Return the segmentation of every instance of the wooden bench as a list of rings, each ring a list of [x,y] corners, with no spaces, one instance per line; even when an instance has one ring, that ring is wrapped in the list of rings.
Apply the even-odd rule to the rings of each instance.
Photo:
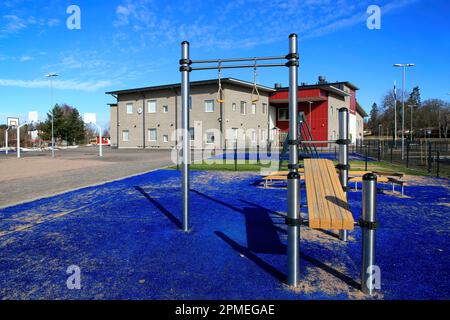
[[[287,181],[287,174],[285,175],[270,175],[263,177],[264,182],[264,186],[266,189],[268,185],[269,187],[269,182],[278,181]],[[305,179],[303,178],[305,177],[301,176],[301,180]]]
[[[407,184],[406,181],[399,179],[395,177],[388,177],[390,183],[391,181],[392,185],[392,192],[395,192],[395,186],[396,184],[401,186],[401,194],[403,197],[404,193],[404,186],[408,185]]]
[[[351,212],[349,208],[348,202],[332,161],[325,159],[305,159],[304,163],[309,222],[309,227],[315,229],[338,230],[354,230],[354,220]]]
[[[355,190],[358,190],[358,182],[362,182],[363,180],[362,176],[357,176],[351,177],[350,175],[349,180],[349,182],[354,182],[355,184]],[[377,182],[380,183],[385,183],[389,182],[389,177],[384,177],[380,176],[382,177],[377,177]]]

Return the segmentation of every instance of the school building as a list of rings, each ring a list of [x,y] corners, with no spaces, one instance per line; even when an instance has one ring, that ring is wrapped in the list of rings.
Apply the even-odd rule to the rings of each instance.
[[[221,79],[223,91],[221,101],[217,102],[218,80],[192,81],[190,88],[190,124],[191,144],[196,148],[224,148],[240,140],[246,143],[263,145],[269,141],[274,145],[279,145],[286,135],[289,124],[288,101],[288,89],[276,83],[274,87],[257,85],[260,99],[256,99],[253,83],[232,78]],[[180,140],[181,118],[181,100],[180,95],[181,85],[173,84],[113,91],[105,93],[116,98],[116,103],[110,103],[110,124],[111,146],[119,148],[174,148]],[[338,110],[343,107],[349,108],[349,124],[350,137],[353,142],[363,138],[365,110],[357,103],[356,94],[358,88],[349,82],[340,82],[328,83],[323,77],[319,77],[319,81],[312,85],[302,83],[299,87],[299,111],[304,113],[311,129],[314,140],[336,140],[338,136]]]

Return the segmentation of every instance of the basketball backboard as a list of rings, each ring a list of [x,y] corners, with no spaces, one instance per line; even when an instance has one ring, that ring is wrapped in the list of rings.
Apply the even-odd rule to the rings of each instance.
[[[17,117],[8,117],[7,120],[7,126],[12,127],[17,127],[19,124],[19,118]]]

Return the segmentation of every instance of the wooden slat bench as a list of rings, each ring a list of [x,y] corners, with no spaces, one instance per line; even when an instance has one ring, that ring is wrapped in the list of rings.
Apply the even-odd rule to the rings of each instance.
[[[395,192],[395,186],[396,184],[401,186],[401,194],[403,197],[404,193],[404,186],[408,185],[407,184],[406,181],[399,179],[395,177],[388,177],[390,183],[391,181],[392,185],[392,192]]]
[[[287,174],[285,175],[269,175],[262,178],[264,181],[264,186],[266,189],[268,185],[269,187],[269,183],[275,181],[287,181]],[[303,178],[305,177],[301,176],[301,180],[305,179]]]
[[[362,182],[363,180],[362,176],[357,176],[351,177],[350,175],[349,180],[349,182],[354,182],[355,184],[355,190],[358,190],[358,182]],[[377,182],[380,183],[385,183],[389,182],[389,177],[384,177],[380,176],[382,177],[377,177]]]
[[[305,159],[304,163],[309,222],[309,227],[315,229],[338,230],[354,230],[354,220],[351,212],[349,208],[348,202],[332,161],[325,159]]]

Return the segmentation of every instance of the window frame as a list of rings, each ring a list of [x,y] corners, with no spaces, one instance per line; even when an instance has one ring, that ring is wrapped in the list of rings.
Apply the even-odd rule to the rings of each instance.
[[[158,135],[157,134],[157,128],[148,128],[148,142],[157,142]],[[151,132],[154,131],[155,133],[155,137],[154,141],[152,138],[151,140]]]
[[[252,103],[251,106],[251,113],[252,115],[256,115],[256,110],[257,106],[256,103]]]
[[[151,99],[147,100],[147,113],[157,113],[157,100],[155,99]],[[150,103],[153,102],[154,102],[154,111],[150,111]]]
[[[245,101],[241,101],[240,104],[240,114],[242,115],[246,115],[247,113],[247,102]],[[245,112],[242,112],[243,111]]]
[[[163,136],[163,143],[168,143],[169,141],[169,135],[165,134]]]
[[[163,113],[169,113],[169,106],[167,105],[163,105]]]
[[[277,113],[277,117],[278,121],[289,121],[289,108],[287,107],[281,107],[283,108],[278,108]],[[287,116],[288,117],[282,118],[281,115],[281,111],[285,111]]]
[[[211,145],[215,144],[215,137],[214,132],[206,132],[205,135],[206,135],[205,144]],[[211,135],[213,139],[212,138],[212,142],[208,142],[208,135]]]
[[[126,114],[133,114],[133,110],[134,108],[133,103],[126,103]],[[131,107],[131,111],[129,111],[129,107]]]
[[[213,99],[209,99],[204,101],[205,109],[204,108],[205,113],[214,113],[215,111],[215,106],[214,101]],[[212,111],[208,111],[208,107],[207,109],[208,103],[212,103]]]
[[[122,142],[129,142],[129,135],[130,133],[128,129],[124,130],[122,130]],[[124,134],[127,133],[127,139],[125,139]]]

